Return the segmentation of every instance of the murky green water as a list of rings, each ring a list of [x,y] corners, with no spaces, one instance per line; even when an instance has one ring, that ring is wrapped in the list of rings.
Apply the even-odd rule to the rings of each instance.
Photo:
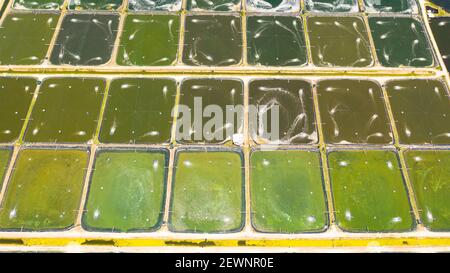
[[[358,12],[359,9],[357,0],[305,0],[305,4],[306,10],[313,12]]]
[[[25,138],[25,142],[47,142],[70,143],[85,143],[93,138],[96,128],[105,89],[105,80],[97,78],[49,78],[43,82],[26,131]]]
[[[253,107],[254,111],[249,111],[249,128],[250,134],[253,140],[260,144],[269,143],[275,144],[277,143],[292,144],[313,143],[317,142],[317,132],[315,124],[314,105],[313,101],[312,88],[309,82],[301,80],[284,80],[273,79],[269,80],[254,80],[249,83],[249,104]],[[278,115],[274,107],[278,107]]]
[[[426,33],[420,21],[412,18],[402,17],[370,17],[369,23],[372,33],[378,58],[382,65],[388,67],[408,66],[415,67],[425,67],[434,65],[434,59],[431,47],[426,36]]]
[[[409,176],[412,183],[419,208],[420,216],[422,221],[427,228],[436,231],[450,231],[450,201],[449,197],[450,191],[450,151],[447,150],[433,151],[410,150],[405,153],[408,167]]]
[[[14,2],[13,7],[16,9],[46,9],[44,10],[53,9],[58,9],[63,5],[64,1],[65,0],[14,0]]]
[[[2,77],[0,80],[0,142],[5,143],[13,142],[19,137],[23,124],[28,112],[31,101],[37,85],[36,80],[32,78],[18,78]]]
[[[129,9],[133,11],[145,11],[154,10],[169,11],[173,11],[180,10],[181,8],[181,0],[129,0],[128,5]]]
[[[183,143],[209,143],[207,144],[221,143],[232,140],[235,135],[242,137],[244,116],[243,107],[243,84],[241,80],[221,79],[199,79],[194,78],[184,80],[181,86],[180,105],[178,108],[178,116],[176,134],[177,141]]]
[[[76,10],[116,10],[121,7],[122,4],[122,0],[70,0],[69,9]]]
[[[365,10],[370,13],[418,13],[418,6],[415,0],[363,0],[364,2]]]
[[[300,1],[298,0],[246,0],[247,2],[247,10],[251,12],[298,12],[300,9]]]
[[[279,66],[300,66],[307,63],[307,54],[303,29],[303,25],[301,19],[296,17],[280,16],[248,16],[247,21],[248,63],[252,65]]]
[[[140,66],[149,65],[153,66],[164,65],[171,65],[176,61],[179,41],[179,33],[180,21],[179,16],[169,15],[127,15],[120,43],[119,51],[116,62],[120,65],[136,65]]]
[[[430,26],[439,49],[440,53],[447,68],[450,72],[450,45],[449,47],[450,41],[450,17],[441,17],[439,18],[430,18]]]
[[[365,26],[361,17],[308,17],[308,28],[313,62],[316,66],[325,67],[338,66],[365,67],[373,65],[374,62],[370,48],[370,44]]]
[[[241,5],[241,1],[239,0],[216,0],[212,1],[206,0],[187,0],[187,9],[190,10],[197,11],[195,10],[203,11],[201,10],[216,11],[235,11],[240,10]]]
[[[114,80],[111,84],[108,96],[107,105],[104,114],[100,136],[100,141],[106,143],[163,143],[170,141],[173,120],[171,113],[174,107],[176,92],[176,81],[168,79],[138,78],[124,78]]]
[[[262,232],[283,233],[316,232],[323,231],[327,225],[327,211],[324,194],[319,156],[315,151],[256,151],[251,154],[251,203],[253,227]]]
[[[450,144],[450,102],[447,88],[441,81],[435,80],[419,80],[398,80],[389,82],[386,86],[395,119],[400,142],[404,144]]]
[[[55,45],[52,52],[50,60],[52,64],[60,65],[64,64],[69,65],[81,65],[90,66],[99,65],[107,63],[110,59],[116,37],[119,20],[119,15],[114,13],[108,14],[80,14],[74,13],[65,16]]]
[[[90,230],[123,232],[136,231],[149,231],[159,225],[162,219],[166,171],[166,155],[162,152],[155,152],[139,150],[133,151],[110,151],[106,150],[100,152],[97,156],[87,201],[83,218],[83,225]]]
[[[36,65],[41,64],[44,60],[56,26],[58,21],[59,15],[55,13],[9,13],[5,18],[0,27],[0,65]]]
[[[0,210],[0,229],[39,231],[70,228],[74,223],[78,213],[88,158],[88,152],[80,150],[33,150],[22,150],[17,160],[2,203],[2,210]]]
[[[0,188],[1,188],[3,184],[4,176],[7,170],[9,161],[10,161],[11,151],[10,149],[0,149]]]
[[[344,230],[351,232],[398,232],[411,230],[413,226],[413,221],[411,209],[396,154],[389,151],[356,151],[344,151],[332,152],[328,155],[329,167],[337,224]]]
[[[197,151],[199,152],[178,152],[173,184],[173,190],[169,223],[170,230],[177,232],[217,233],[226,232],[237,231],[242,228],[244,219],[244,212],[243,188],[244,182],[242,166],[242,160],[240,154],[232,152]]]
[[[354,143],[363,144],[387,144],[393,141],[390,125],[383,98],[383,94],[381,88],[377,83],[367,80],[328,80],[320,81],[317,85],[317,89],[322,126],[326,143],[343,144],[350,144]]]
[[[196,15],[187,15],[185,26],[186,30],[184,42],[183,63],[195,66],[226,66],[240,64],[242,56],[242,49],[241,20],[239,16],[207,15],[200,16]]]

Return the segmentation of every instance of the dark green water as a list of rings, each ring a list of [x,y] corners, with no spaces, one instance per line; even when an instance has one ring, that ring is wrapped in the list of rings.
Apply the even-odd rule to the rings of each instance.
[[[315,120],[313,98],[311,84],[308,82],[300,80],[254,80],[250,82],[249,87],[250,92],[249,97],[249,105],[256,107],[255,111],[249,113],[250,134],[253,140],[260,144],[267,143],[279,143],[292,144],[313,143],[317,142],[317,133],[315,124]],[[279,110],[279,117],[277,120],[275,113],[272,109],[273,106],[278,106]],[[271,126],[274,121],[278,126],[278,131]],[[272,133],[277,132],[278,138],[273,139]],[[264,120],[267,120],[266,125]]]
[[[60,14],[52,13],[9,13],[5,18],[0,27],[0,65],[36,65],[41,64],[44,60]]]
[[[0,142],[5,143],[13,142],[19,137],[23,124],[28,112],[31,101],[37,85],[36,80],[32,78],[18,78],[2,77],[0,80]]]
[[[179,152],[177,158],[175,171],[169,223],[169,230],[177,232],[216,233],[230,232],[239,230],[243,227],[244,213],[243,184],[244,182],[241,157],[238,153],[232,152],[202,152]]]
[[[308,17],[308,28],[313,62],[316,66],[325,67],[339,66],[344,67],[348,66],[353,67],[365,67],[373,65],[373,59],[370,48],[370,44],[365,26],[363,20],[359,17],[315,17]]]
[[[65,64],[68,65],[85,65],[89,66],[105,64],[110,60],[117,33],[119,18],[118,14],[113,13],[109,14],[75,14],[67,14],[64,19],[55,45],[50,58],[51,63],[59,65]]]
[[[244,115],[243,110],[243,84],[240,80],[218,79],[197,79],[193,78],[184,80],[181,86],[180,105],[178,111],[178,117],[176,135],[177,141],[183,143],[201,143],[216,144],[231,140],[234,134],[242,135]],[[227,110],[235,107],[234,111],[229,111],[228,120],[226,114]]]
[[[337,223],[339,227],[346,231],[353,232],[400,232],[412,230],[414,224],[409,201],[396,154],[389,151],[340,151],[332,152],[328,155],[329,167]]]
[[[307,54],[303,29],[303,25],[301,19],[296,17],[280,16],[248,16],[247,21],[248,63],[252,65],[279,66],[300,66],[307,63]]]
[[[241,20],[239,16],[207,15],[202,16],[192,15],[186,16],[186,30],[184,44],[183,61],[186,65],[201,66],[226,66],[239,64],[241,62],[242,52]]]
[[[176,90],[176,81],[168,79],[140,78],[124,78],[114,80],[111,84],[100,135],[100,141],[106,143],[161,143],[168,142],[170,139],[173,120],[171,113],[175,102]]]
[[[149,65],[153,66],[164,65],[172,65],[176,60],[178,49],[180,20],[179,16],[169,15],[127,15],[121,38],[119,51],[116,62],[120,65],[142,66]]]
[[[70,0],[69,9],[74,10],[116,10],[121,7],[122,3],[122,0]]]
[[[316,232],[323,231],[327,225],[327,210],[322,181],[322,176],[319,158],[319,154],[315,152],[289,150],[291,151],[256,151],[251,154],[251,198],[252,220],[253,225],[257,230],[262,232],[285,233]]]
[[[160,224],[163,211],[163,198],[165,189],[166,163],[166,156],[162,152],[136,151],[102,151],[96,156],[95,169],[89,189],[87,203],[83,217],[83,225],[90,230],[126,232],[135,231],[148,231]]]
[[[447,88],[441,81],[435,80],[421,80],[398,80],[389,82],[386,86],[396,123],[397,129],[401,143],[406,144],[450,144],[450,102]]]
[[[430,18],[430,26],[439,49],[440,53],[447,68],[447,70],[450,70],[450,45],[449,47],[450,41],[450,17],[441,17],[437,18]]]
[[[187,0],[187,9],[190,10],[194,10],[223,11],[233,11],[240,10],[241,5],[241,1],[239,0]]]
[[[106,84],[103,79],[95,78],[78,78],[49,78],[43,82],[26,131],[25,138],[25,142],[47,142],[70,143],[84,143],[92,139],[96,129]]]
[[[365,80],[325,80],[319,82],[317,86],[320,114],[325,141],[328,143],[339,144],[387,144],[393,141],[390,125],[383,98],[381,87],[376,82]]]
[[[128,5],[129,9],[132,11],[149,11],[153,10],[160,11],[176,11],[181,9],[181,0],[156,0],[152,1],[146,0],[129,0]]]
[[[427,38],[426,33],[420,21],[412,18],[402,17],[391,18],[385,17],[370,17],[369,22],[372,33],[378,58],[380,62],[383,66],[390,67],[408,66],[409,67],[425,67],[434,65],[434,60],[432,50]]]
[[[41,231],[63,229],[73,226],[78,213],[88,158],[88,152],[80,150],[30,150],[21,150],[2,202],[2,210],[0,210],[0,229],[24,231]]]

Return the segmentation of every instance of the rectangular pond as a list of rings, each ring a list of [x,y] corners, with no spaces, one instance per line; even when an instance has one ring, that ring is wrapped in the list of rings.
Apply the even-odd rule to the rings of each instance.
[[[450,17],[440,17],[438,18],[430,18],[430,21],[429,21],[431,29],[441,55],[444,62],[446,66],[448,71],[450,71]]]
[[[361,17],[325,17],[313,16],[307,18],[308,30],[312,60],[315,65],[321,67],[330,67],[334,66],[347,67],[366,67],[371,66],[375,63],[372,55],[370,42],[364,22]]]
[[[118,65],[135,66],[149,66],[170,65],[175,63],[177,58],[178,53],[180,17],[176,15],[136,15],[127,15],[121,36],[117,58]]]
[[[386,88],[392,108],[400,143],[405,144],[450,144],[450,104],[448,88],[441,80],[429,80],[415,79],[413,80],[396,80],[390,81],[386,84]]]
[[[251,168],[250,173],[252,222],[255,229],[261,232],[282,233],[319,232],[325,230],[328,224],[328,217],[324,191],[319,153],[311,151],[289,150],[277,151],[256,151],[251,154]]]
[[[88,159],[88,152],[84,150],[27,149],[21,151],[15,163],[14,170],[7,187],[6,193],[2,202],[2,210],[0,210],[0,230],[26,231],[42,231],[68,229],[74,225],[78,213]]]
[[[319,106],[322,126],[325,142],[335,144],[388,144],[393,142],[389,119],[385,107],[382,90],[379,84],[370,80],[357,80],[344,79],[340,80],[322,80],[317,83],[317,89]]]
[[[332,192],[337,225],[345,231],[352,232],[402,232],[411,230],[414,226],[412,212],[396,153],[390,151],[370,150],[366,151],[346,150],[344,151],[333,151],[328,154],[329,170],[332,187]]]
[[[0,143],[9,143],[18,139],[25,121],[31,102],[37,86],[36,79],[32,78],[6,77],[1,77],[0,80]]]
[[[33,109],[30,120],[28,124],[24,140],[30,142],[85,143],[93,139],[99,118],[100,110],[106,83],[104,79],[98,78],[83,78],[76,77],[72,78],[49,78],[43,81],[40,88],[38,97]]]
[[[168,152],[144,150],[127,150],[102,150],[97,153],[86,205],[83,216],[83,226],[90,231],[123,232],[150,231],[158,227],[162,221],[168,158]]]
[[[301,18],[290,16],[249,16],[247,19],[247,53],[248,63],[251,65],[276,66],[301,66],[307,64],[307,52],[303,28],[303,24]]]
[[[450,231],[450,201],[449,197],[450,187],[450,151],[446,150],[410,150],[405,153],[405,157],[407,162],[409,176],[415,193],[417,203],[419,207],[419,211],[422,222],[427,228],[433,231]]]
[[[102,143],[127,143],[131,144],[138,143],[140,144],[145,143],[150,144],[165,143],[170,142],[173,119],[171,113],[174,107],[177,87],[175,80],[171,79],[141,78],[120,78],[112,80],[109,90],[108,97],[99,138]]]
[[[2,22],[0,29],[0,65],[38,65],[44,62],[48,48],[54,33],[59,17],[59,13],[8,13]]]
[[[245,209],[244,202],[244,186],[243,157],[240,153],[232,151],[202,150],[196,151],[177,151],[173,180],[171,206],[169,220],[169,229],[174,232],[217,233],[231,232],[241,230],[244,224]]]
[[[358,0],[304,0],[306,10],[310,12],[358,12],[359,10],[358,4]]]

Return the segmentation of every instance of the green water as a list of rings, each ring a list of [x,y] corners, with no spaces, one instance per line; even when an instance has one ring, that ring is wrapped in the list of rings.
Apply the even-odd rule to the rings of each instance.
[[[249,16],[247,19],[248,63],[252,65],[279,66],[300,66],[307,63],[307,55],[302,23],[301,18],[284,16]]]
[[[55,13],[38,13],[34,14],[28,13],[9,13],[5,18],[0,27],[0,65],[36,65],[41,64],[44,60],[58,20],[59,15]]]
[[[247,10],[251,12],[298,12],[300,8],[300,1],[298,0],[246,0],[247,2]]]
[[[0,80],[0,142],[5,143],[13,142],[18,138],[22,128],[34,93],[37,85],[36,80],[32,78],[19,78],[1,77]]]
[[[180,104],[178,108],[178,117],[176,127],[176,138],[179,143],[201,143],[216,144],[231,140],[234,134],[242,136],[244,115],[243,108],[243,84],[241,80],[227,79],[201,79],[191,78],[183,81],[181,85]]]
[[[239,10],[241,5],[241,1],[239,0],[212,0],[214,1],[206,0],[187,0],[187,9],[190,10],[198,10],[219,11],[234,11]]]
[[[241,20],[239,16],[207,15],[197,16],[199,15],[187,15],[185,26],[186,29],[184,42],[183,61],[186,65],[199,66],[226,66],[239,64],[241,62],[242,52]]]
[[[351,232],[399,232],[412,230],[413,222],[411,209],[396,154],[389,151],[354,151],[345,151],[331,152],[328,156],[330,176],[337,224],[341,229]]]
[[[69,9],[74,10],[116,10],[121,7],[122,3],[122,0],[94,0],[96,1],[90,0],[70,0]]]
[[[98,78],[75,78],[51,78],[47,79],[43,82],[39,92],[38,98],[32,112],[30,121],[24,138],[26,142],[47,142],[70,143],[85,143],[93,138],[96,128],[105,89],[105,80]]]
[[[313,101],[312,88],[309,82],[301,80],[285,80],[271,79],[269,80],[251,80],[249,86],[249,104],[254,107],[249,113],[249,132],[253,140],[259,144],[270,143],[298,144],[313,143],[317,142],[317,132],[315,124],[314,105]],[[273,106],[278,106],[278,118],[276,111],[272,110]]]
[[[418,9],[418,4],[417,6],[416,0],[364,0],[365,11],[372,13],[389,13],[393,12],[400,13],[417,13]]]
[[[8,162],[9,164],[11,154],[11,150],[7,149],[0,149],[0,188],[2,188],[4,176],[8,167]]]
[[[447,88],[441,81],[435,80],[401,80],[391,81],[386,84],[386,89],[388,93],[400,141],[403,144],[450,144],[450,102]]]
[[[53,9],[58,9],[63,5],[64,1],[65,0],[14,0],[14,4],[13,7],[16,9],[46,9],[44,10]]]
[[[105,64],[110,60],[116,37],[119,20],[119,15],[115,13],[107,14],[84,14],[75,13],[64,16],[63,22],[50,58],[51,64],[62,65],[80,65],[91,66]]]
[[[389,18],[385,17],[370,17],[369,22],[372,33],[378,58],[380,62],[383,66],[390,67],[408,66],[409,67],[423,67],[432,66],[434,62],[432,50],[427,38],[426,33],[421,23],[416,19],[404,17]]]
[[[230,152],[199,152],[179,152],[177,158],[174,180],[169,223],[170,231],[181,232],[218,233],[237,231],[242,228],[244,219],[244,211],[243,188],[244,182],[241,157],[238,153]]]
[[[179,16],[169,15],[127,15],[121,39],[117,60],[118,65],[135,65],[139,66],[150,65],[154,66],[163,65],[171,65],[176,61],[179,41],[179,30],[180,20]]]
[[[330,67],[335,66],[348,67],[365,67],[373,65],[374,61],[371,53],[369,40],[363,20],[359,17],[318,17],[314,16],[308,18],[307,22],[311,47],[312,60],[315,65],[321,67]]]
[[[111,84],[108,96],[107,104],[103,118],[101,132],[99,137],[101,142],[108,143],[161,143],[170,141],[173,118],[170,114],[174,106],[176,93],[176,81],[168,79],[140,78],[125,78],[113,80]]]
[[[131,11],[148,11],[152,10],[165,11],[176,11],[181,9],[181,0],[155,0],[151,1],[147,0],[129,0],[129,2],[128,6]]]
[[[410,150],[405,153],[408,169],[409,176],[412,183],[419,208],[420,216],[422,221],[427,228],[434,231],[450,231],[450,201],[449,197],[450,191],[450,151],[446,150],[436,151],[430,151]]]
[[[123,232],[151,230],[161,223],[162,218],[166,170],[166,156],[163,152],[135,151],[103,151],[98,154],[95,163],[95,169],[89,189],[87,203],[83,217],[83,225],[90,230],[117,231]]]
[[[252,219],[253,225],[257,230],[262,232],[283,233],[316,232],[323,231],[327,225],[327,211],[322,181],[321,167],[318,153],[306,151],[294,151],[261,151],[253,152],[251,156],[251,197]]]
[[[308,11],[315,12],[357,12],[359,9],[357,0],[305,0],[305,6]]]
[[[39,231],[61,229],[65,229],[74,225],[78,212],[88,158],[88,152],[80,150],[33,150],[21,150],[17,160],[2,203],[2,210],[0,210],[0,229]]]
[[[376,82],[365,80],[344,80],[328,80],[320,81],[317,85],[318,99],[322,125],[325,140],[327,143],[340,144],[349,144],[353,143],[364,144],[391,144],[393,140],[389,121],[385,107],[381,88]]]
[[[448,46],[450,43],[450,17],[441,17],[439,18],[430,18],[429,20],[432,31],[441,55],[446,66],[450,72],[450,46]]]

